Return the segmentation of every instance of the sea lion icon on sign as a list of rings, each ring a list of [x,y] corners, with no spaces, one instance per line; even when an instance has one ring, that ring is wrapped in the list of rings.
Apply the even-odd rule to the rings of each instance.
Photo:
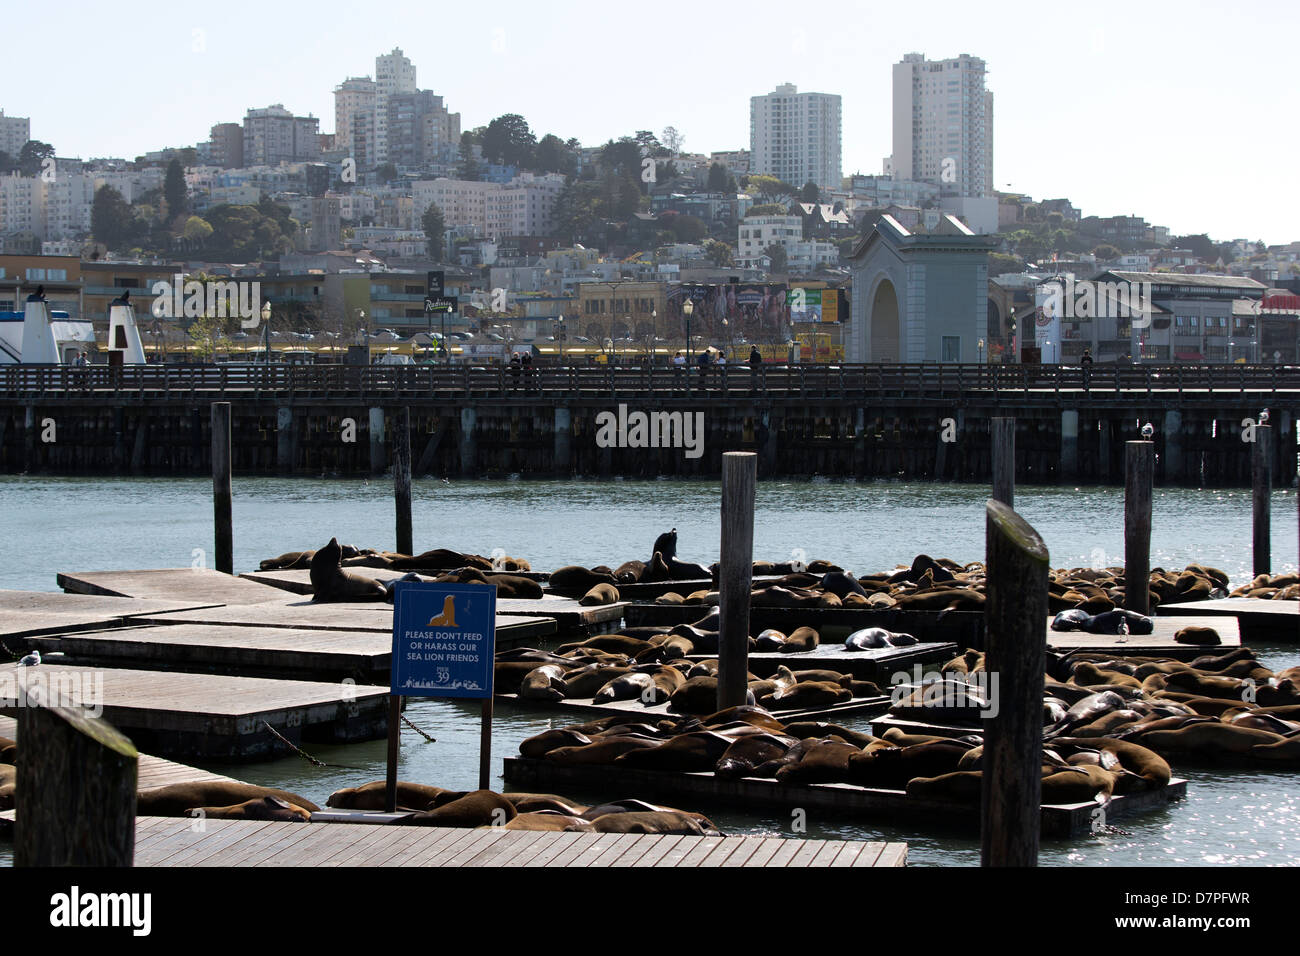
[[[431,627],[443,627],[456,628],[455,616],[454,595],[446,595],[442,614],[431,619],[428,626]]]

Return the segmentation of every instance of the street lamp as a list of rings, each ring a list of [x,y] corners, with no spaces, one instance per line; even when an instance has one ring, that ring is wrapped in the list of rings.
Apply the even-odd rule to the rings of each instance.
[[[261,319],[264,324],[265,359],[266,364],[270,365],[270,334],[271,304],[268,299],[264,304],[260,313]]]
[[[978,360],[980,364],[983,364],[983,355],[985,343],[983,338],[979,338],[977,343],[978,355]]]
[[[614,350],[614,343],[612,338],[607,337],[604,341],[603,346],[606,356],[606,362],[607,366],[611,364],[611,360]]]
[[[687,359],[688,365],[691,361],[691,337],[690,324],[694,309],[693,302],[688,294],[686,300],[682,307],[683,314],[685,318],[686,328],[686,337]]]
[[[564,315],[560,315],[558,319],[553,324],[553,336],[559,344],[559,348],[561,364],[564,364],[564,343],[566,336],[566,327]]]

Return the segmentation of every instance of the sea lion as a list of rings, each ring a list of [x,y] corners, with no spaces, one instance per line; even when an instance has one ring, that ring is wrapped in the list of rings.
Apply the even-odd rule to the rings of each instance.
[[[580,642],[564,644],[559,647],[557,653],[564,656],[575,650],[588,648],[620,654],[624,654],[631,657],[645,649],[652,646],[649,641],[620,634],[600,634]]]
[[[372,781],[354,788],[339,789],[330,795],[325,805],[330,808],[363,811],[384,811],[386,804],[386,781]],[[447,790],[439,787],[399,781],[396,785],[396,804],[399,809],[425,810]]]
[[[851,575],[841,571],[832,571],[823,575],[818,585],[824,590],[834,594],[842,599],[851,594],[856,594],[866,598],[866,592],[859,582]]]
[[[845,638],[844,643],[846,651],[857,651],[884,648],[892,646],[889,641],[890,632],[883,628],[877,627],[868,627],[852,632]]]
[[[272,796],[258,797],[233,806],[191,808],[186,815],[199,816],[215,819],[231,819],[300,822],[310,822],[311,812],[302,807]]]
[[[920,799],[934,799],[966,802],[977,801],[981,798],[982,786],[982,771],[957,771],[933,777],[916,777],[908,781],[904,789],[908,796]]]
[[[814,651],[818,646],[820,641],[819,632],[810,627],[802,626],[786,637],[780,650],[783,653],[800,653]]]
[[[787,764],[776,771],[775,777],[780,783],[795,784],[848,782],[850,760],[861,751],[851,743],[835,738],[827,738],[805,748],[797,761]]]
[[[565,566],[551,573],[548,583],[549,590],[553,593],[569,597],[580,598],[598,584],[616,585],[617,581],[612,573],[600,573],[578,566]]]
[[[186,816],[191,808],[212,806],[225,807],[268,796],[275,797],[311,812],[318,811],[319,807],[307,799],[289,791],[253,785],[231,780],[212,780],[168,785],[139,791],[137,795],[137,816]]]
[[[388,593],[381,583],[376,580],[341,567],[341,549],[336,538],[331,538],[326,546],[316,551],[311,560],[309,572],[314,602],[339,602],[384,601]]]
[[[610,680],[597,691],[593,697],[593,704],[606,704],[623,700],[644,699],[655,692],[655,682],[649,673],[633,671],[619,676]]]
[[[759,705],[772,710],[790,710],[826,707],[851,700],[853,695],[850,690],[840,685],[827,682],[810,681],[796,684],[784,694],[772,694],[759,700]]]
[[[1179,643],[1193,645],[1222,645],[1222,640],[1215,628],[1194,625],[1179,629],[1174,636],[1174,640]]]
[[[613,763],[617,757],[635,750],[652,748],[660,745],[661,741],[629,735],[594,740],[589,744],[581,746],[561,747],[550,751],[545,755],[546,759],[562,765],[603,764]]]
[[[432,809],[415,813],[405,820],[399,822],[406,825],[465,828],[496,825],[503,825],[519,815],[514,805],[501,794],[488,790],[478,790],[460,795],[444,794]],[[455,799],[446,800],[450,796]]]
[[[619,592],[614,585],[602,582],[595,585],[578,601],[581,606],[599,606],[615,604],[620,600]]]
[[[635,560],[630,560],[622,564],[614,570],[614,576],[618,584],[628,584],[638,582],[646,569],[646,563]]]
[[[717,776],[725,778],[750,776],[755,768],[770,760],[774,760],[784,755],[797,740],[793,735],[789,737],[766,733],[747,736],[734,740],[715,764],[714,771]]]
[[[566,688],[565,669],[553,664],[538,666],[526,675],[521,683],[518,695],[520,699],[556,702],[565,699]]]
[[[273,558],[262,560],[259,565],[259,571],[280,570],[297,570],[309,568],[315,550],[288,552]]]
[[[1045,731],[1044,738],[1049,739],[1056,736],[1064,736],[1077,727],[1081,727],[1092,723],[1110,711],[1124,709],[1125,701],[1119,694],[1107,690],[1091,694],[1075,703],[1069,708],[1064,718],[1053,727]]]
[[[812,737],[819,737],[837,736],[861,749],[865,748],[879,742],[878,738],[866,733],[846,728],[834,723],[802,720],[791,722],[785,725],[785,734],[797,740]]]
[[[1089,738],[1083,741],[1072,738],[1059,738],[1052,743],[1054,747],[1067,748],[1082,746],[1108,751],[1117,757],[1122,768],[1129,774],[1137,778],[1139,785],[1126,777],[1116,781],[1115,792],[1122,794],[1133,792],[1138,789],[1159,789],[1167,786],[1172,776],[1172,770],[1167,761],[1153,750],[1135,742],[1105,738]]]
[[[508,830],[537,831],[560,831],[579,832],[591,829],[591,823],[578,816],[569,815],[544,810],[538,811],[519,812],[515,817],[504,824],[502,828]]]
[[[711,771],[736,738],[716,732],[701,731],[682,734],[672,738],[655,748],[632,751],[615,759],[615,765],[659,770],[685,772]]]
[[[544,758],[550,751],[563,747],[579,747],[592,743],[591,738],[570,728],[554,728],[525,739],[519,746],[521,756],[532,759]]]
[[[1044,776],[1041,780],[1041,802],[1046,805],[1084,803],[1111,796],[1118,774],[1098,766],[1072,766]]]
[[[1220,754],[1246,754],[1258,745],[1275,743],[1285,738],[1271,732],[1227,724],[1217,721],[1208,721],[1188,724],[1178,729],[1166,730],[1152,730],[1132,738],[1137,743],[1161,754],[1213,756]]]
[[[859,752],[851,757],[848,763],[848,781],[863,786],[887,789],[904,789],[913,777],[933,777],[957,771],[959,762],[972,746],[955,740],[937,740],[903,747],[877,749],[870,753]]]
[[[597,663],[567,673],[564,679],[566,699],[579,699],[594,698],[598,691],[613,680],[632,672],[630,667]]]
[[[696,714],[710,714],[716,709],[718,682],[716,676],[697,676],[687,680],[671,696],[669,702],[669,710],[679,713]]]
[[[661,810],[652,812],[630,812],[606,814],[596,818],[589,824],[591,831],[607,833],[713,836],[721,836],[721,832],[704,818],[690,815],[680,811]]]
[[[787,636],[779,630],[773,628],[769,628],[762,631],[755,639],[755,650],[761,652],[780,652],[784,647]]]

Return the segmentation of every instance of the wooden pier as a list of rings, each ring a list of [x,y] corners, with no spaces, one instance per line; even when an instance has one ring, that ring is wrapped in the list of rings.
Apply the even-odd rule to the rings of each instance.
[[[62,594],[55,592],[0,590],[0,641],[8,642],[12,650],[17,650],[18,639],[28,636],[54,634],[130,625],[149,615],[188,611],[210,606],[201,601],[175,600],[140,600],[112,597]]]
[[[378,739],[386,735],[389,688],[351,684],[278,680],[218,675],[67,666],[43,663],[34,669],[12,665],[0,667],[0,712],[16,713],[18,687],[35,683],[59,688],[64,696],[90,707],[102,707],[103,716],[142,749],[171,756],[239,761],[271,758],[291,751],[267,729],[267,725],[296,745],[308,740],[342,742]]]
[[[906,864],[907,844],[862,841],[808,840],[745,836],[710,837],[667,835],[511,831],[498,827],[460,829],[352,824],[206,820],[202,832],[196,832],[189,819],[137,817],[135,848],[135,866],[316,866],[491,867],[789,867],[900,867]]]
[[[629,768],[613,765],[562,765],[547,760],[512,757],[504,760],[504,779],[513,786],[548,791],[553,788],[593,786],[616,787],[637,793],[675,799],[684,798],[725,805],[760,805],[787,808],[814,808],[845,813],[859,819],[877,818],[891,821],[903,817],[922,819],[930,826],[945,824],[966,829],[979,826],[980,802],[962,803],[910,797],[902,791],[877,789],[839,783],[795,785],[762,778],[719,778],[711,772],[686,773]],[[1074,837],[1090,833],[1097,802],[1042,806],[1039,811],[1043,836]],[[1186,796],[1186,780],[1174,779],[1164,788],[1114,797],[1106,809],[1106,819],[1160,807]]]
[[[130,571],[105,571],[70,573],[57,573],[56,579],[59,586],[69,593],[160,600],[173,600],[179,597],[211,605],[248,605],[284,600],[284,594],[275,589],[207,568],[183,568]]]
[[[1160,605],[1157,609],[1157,614],[1177,618],[1184,618],[1190,615],[1215,619],[1206,626],[1222,627],[1220,622],[1227,618],[1235,618],[1240,632],[1240,638],[1248,643],[1259,642],[1300,643],[1300,601],[1268,600],[1253,598],[1226,598],[1206,601]]]
[[[1058,653],[1073,651],[1093,652],[1123,656],[1169,657],[1176,660],[1189,661],[1206,654],[1222,653],[1240,646],[1242,642],[1237,619],[1229,616],[1195,615],[1189,612],[1188,616],[1153,617],[1154,629],[1151,635],[1126,634],[1122,635],[1106,635],[1075,631],[1064,632],[1052,630],[1049,623],[1047,634],[1048,650]],[[1194,645],[1175,642],[1174,635],[1182,628],[1194,625],[1214,628],[1222,641],[1217,645]],[[1183,605],[1189,609],[1198,609],[1209,602],[1197,602]]]

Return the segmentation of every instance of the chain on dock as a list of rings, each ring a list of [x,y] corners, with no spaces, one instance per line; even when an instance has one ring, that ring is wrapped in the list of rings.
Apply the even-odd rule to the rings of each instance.
[[[424,737],[426,741],[431,743],[436,742],[436,739],[425,732],[418,727],[404,715],[401,715],[401,719],[403,723]]]

